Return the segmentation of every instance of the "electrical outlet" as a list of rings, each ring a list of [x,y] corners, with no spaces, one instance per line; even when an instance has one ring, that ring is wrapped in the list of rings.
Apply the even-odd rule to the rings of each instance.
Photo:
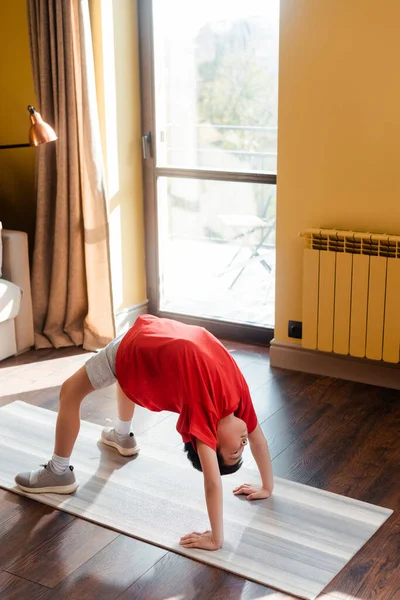
[[[290,320],[288,323],[288,337],[298,339],[302,339],[302,322],[294,321]]]

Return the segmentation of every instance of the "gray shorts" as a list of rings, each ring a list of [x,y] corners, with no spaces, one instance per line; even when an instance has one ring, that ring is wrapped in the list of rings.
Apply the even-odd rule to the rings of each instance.
[[[110,386],[117,381],[116,376],[116,355],[120,343],[125,334],[125,333],[110,342],[107,346],[89,359],[85,364],[88,377],[94,389],[99,389]]]

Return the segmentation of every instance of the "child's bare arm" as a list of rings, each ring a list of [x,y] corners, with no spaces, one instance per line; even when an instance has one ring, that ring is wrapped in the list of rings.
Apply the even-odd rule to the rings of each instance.
[[[208,514],[210,522],[211,530],[203,533],[194,532],[183,537],[180,542],[184,547],[192,547],[210,550],[215,550],[221,547],[223,540],[223,498],[222,491],[221,476],[219,470],[218,462],[215,451],[197,439],[197,449],[202,467],[204,478],[204,487]]]
[[[258,423],[256,428],[249,436],[250,449],[255,460],[262,480],[262,487],[259,488],[250,484],[245,484],[234,489],[235,495],[245,494],[249,500],[260,499],[269,497],[272,493],[274,487],[272,466],[267,441],[259,424]]]
[[[207,507],[211,528],[215,542],[221,547],[223,540],[223,499],[222,486],[217,457],[215,451],[197,439],[197,448],[203,471],[204,479],[204,485]]]
[[[268,447],[268,444],[263,432],[259,424],[257,426],[253,432],[249,436],[249,442],[251,451],[258,467],[264,489],[268,490],[271,494],[274,486],[273,477],[272,465]]]

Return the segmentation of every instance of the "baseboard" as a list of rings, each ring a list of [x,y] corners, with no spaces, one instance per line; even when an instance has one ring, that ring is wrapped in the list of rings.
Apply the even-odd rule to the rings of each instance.
[[[366,359],[361,359],[329,353],[305,349],[294,344],[272,340],[270,350],[270,366],[347,380],[394,389],[400,390],[400,366]]]
[[[122,309],[116,313],[115,318],[116,335],[118,336],[126,332],[133,324],[140,315],[147,313],[148,309],[148,301],[144,301],[144,302]]]

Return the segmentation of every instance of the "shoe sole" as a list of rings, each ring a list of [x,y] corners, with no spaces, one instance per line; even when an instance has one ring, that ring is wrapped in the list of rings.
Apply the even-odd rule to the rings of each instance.
[[[27,493],[35,494],[48,493],[64,494],[63,495],[74,493],[78,489],[79,485],[76,481],[76,483],[65,486],[58,486],[39,488],[29,488],[17,483],[17,487],[23,491]]]
[[[120,446],[115,442],[107,440],[101,438],[101,442],[106,445],[110,447],[115,448],[119,453],[121,455],[126,457],[133,456],[139,453],[140,449],[137,445],[135,448],[129,449],[123,448]]]

